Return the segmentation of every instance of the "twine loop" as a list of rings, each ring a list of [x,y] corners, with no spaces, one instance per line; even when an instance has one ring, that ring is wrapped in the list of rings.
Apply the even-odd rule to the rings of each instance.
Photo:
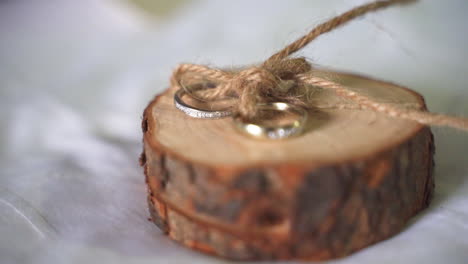
[[[267,60],[264,64],[248,67],[239,71],[226,71],[218,69],[211,69],[206,66],[189,64],[182,64],[174,71],[173,78],[177,83],[181,83],[187,85],[200,82],[204,80],[210,81],[216,83],[214,88],[196,90],[190,91],[195,97],[205,101],[214,101],[228,97],[235,98],[239,101],[235,104],[236,112],[245,119],[253,119],[257,114],[257,105],[259,104],[280,101],[288,102],[304,106],[305,102],[301,98],[300,93],[305,84],[297,77],[310,71],[313,67],[303,58],[287,58],[276,61]]]

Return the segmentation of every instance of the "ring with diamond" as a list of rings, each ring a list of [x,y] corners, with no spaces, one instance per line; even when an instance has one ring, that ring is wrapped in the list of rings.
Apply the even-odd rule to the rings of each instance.
[[[282,102],[270,102],[272,103],[259,104],[258,107],[261,110],[270,110],[288,113],[289,114],[294,114],[297,118],[285,124],[265,125],[259,124],[261,123],[247,122],[243,121],[241,117],[237,115],[233,117],[235,125],[240,131],[256,138],[269,139],[283,139],[299,135],[302,132],[308,117],[307,111],[301,107]]]
[[[203,109],[192,106],[189,105],[182,100],[182,98],[186,93],[184,89],[179,89],[174,95],[174,104],[176,108],[188,115],[195,118],[210,119],[218,119],[230,116],[232,115],[232,111],[229,109],[231,108],[219,110],[211,110]]]

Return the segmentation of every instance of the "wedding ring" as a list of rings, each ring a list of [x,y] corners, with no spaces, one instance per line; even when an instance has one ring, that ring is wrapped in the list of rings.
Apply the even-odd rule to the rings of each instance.
[[[273,102],[271,103],[261,104],[257,106],[260,110],[273,110],[275,111],[292,113],[299,116],[291,122],[287,124],[281,125],[282,124],[274,125],[262,125],[257,123],[249,122],[245,122],[238,116],[234,116],[233,118],[235,125],[240,131],[256,138],[271,139],[282,139],[291,137],[299,135],[303,130],[303,128],[307,120],[308,114],[304,108],[292,105],[287,103],[281,102]]]
[[[186,93],[184,89],[179,89],[174,95],[174,103],[175,107],[183,112],[188,115],[195,118],[210,119],[217,119],[226,117],[232,115],[232,111],[228,109],[220,110],[208,110],[194,107],[187,104],[182,100],[182,98]]]

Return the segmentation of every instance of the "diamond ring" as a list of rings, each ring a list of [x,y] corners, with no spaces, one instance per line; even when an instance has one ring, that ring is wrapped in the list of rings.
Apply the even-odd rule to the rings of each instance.
[[[182,98],[186,93],[184,89],[179,89],[174,95],[174,104],[176,108],[188,115],[195,118],[210,119],[218,119],[230,116],[232,115],[232,111],[229,109],[231,108],[219,110],[208,110],[194,107],[189,105],[182,100]]]

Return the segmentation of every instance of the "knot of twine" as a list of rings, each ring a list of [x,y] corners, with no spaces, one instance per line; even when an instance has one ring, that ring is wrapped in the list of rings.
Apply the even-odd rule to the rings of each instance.
[[[298,39],[267,59],[264,63],[239,70],[230,71],[212,68],[203,65],[189,64],[182,64],[174,70],[172,77],[173,84],[184,87],[188,84],[199,84],[207,81],[215,86],[202,86],[202,88],[188,91],[193,96],[203,101],[215,101],[233,98],[237,100],[233,107],[235,113],[248,120],[256,118],[259,110],[258,105],[267,102],[281,101],[307,107],[307,90],[312,86],[332,90],[338,96],[350,99],[356,103],[361,108],[383,113],[393,117],[415,121],[427,125],[435,125],[446,126],[468,131],[468,119],[428,112],[424,110],[412,109],[391,104],[378,102],[343,85],[327,79],[315,76],[311,72],[313,66],[304,58],[289,58],[289,56],[307,45],[318,36],[337,28],[350,21],[369,12],[384,8],[393,4],[413,2],[415,0],[387,0],[372,2],[352,9],[317,26],[307,34]]]

